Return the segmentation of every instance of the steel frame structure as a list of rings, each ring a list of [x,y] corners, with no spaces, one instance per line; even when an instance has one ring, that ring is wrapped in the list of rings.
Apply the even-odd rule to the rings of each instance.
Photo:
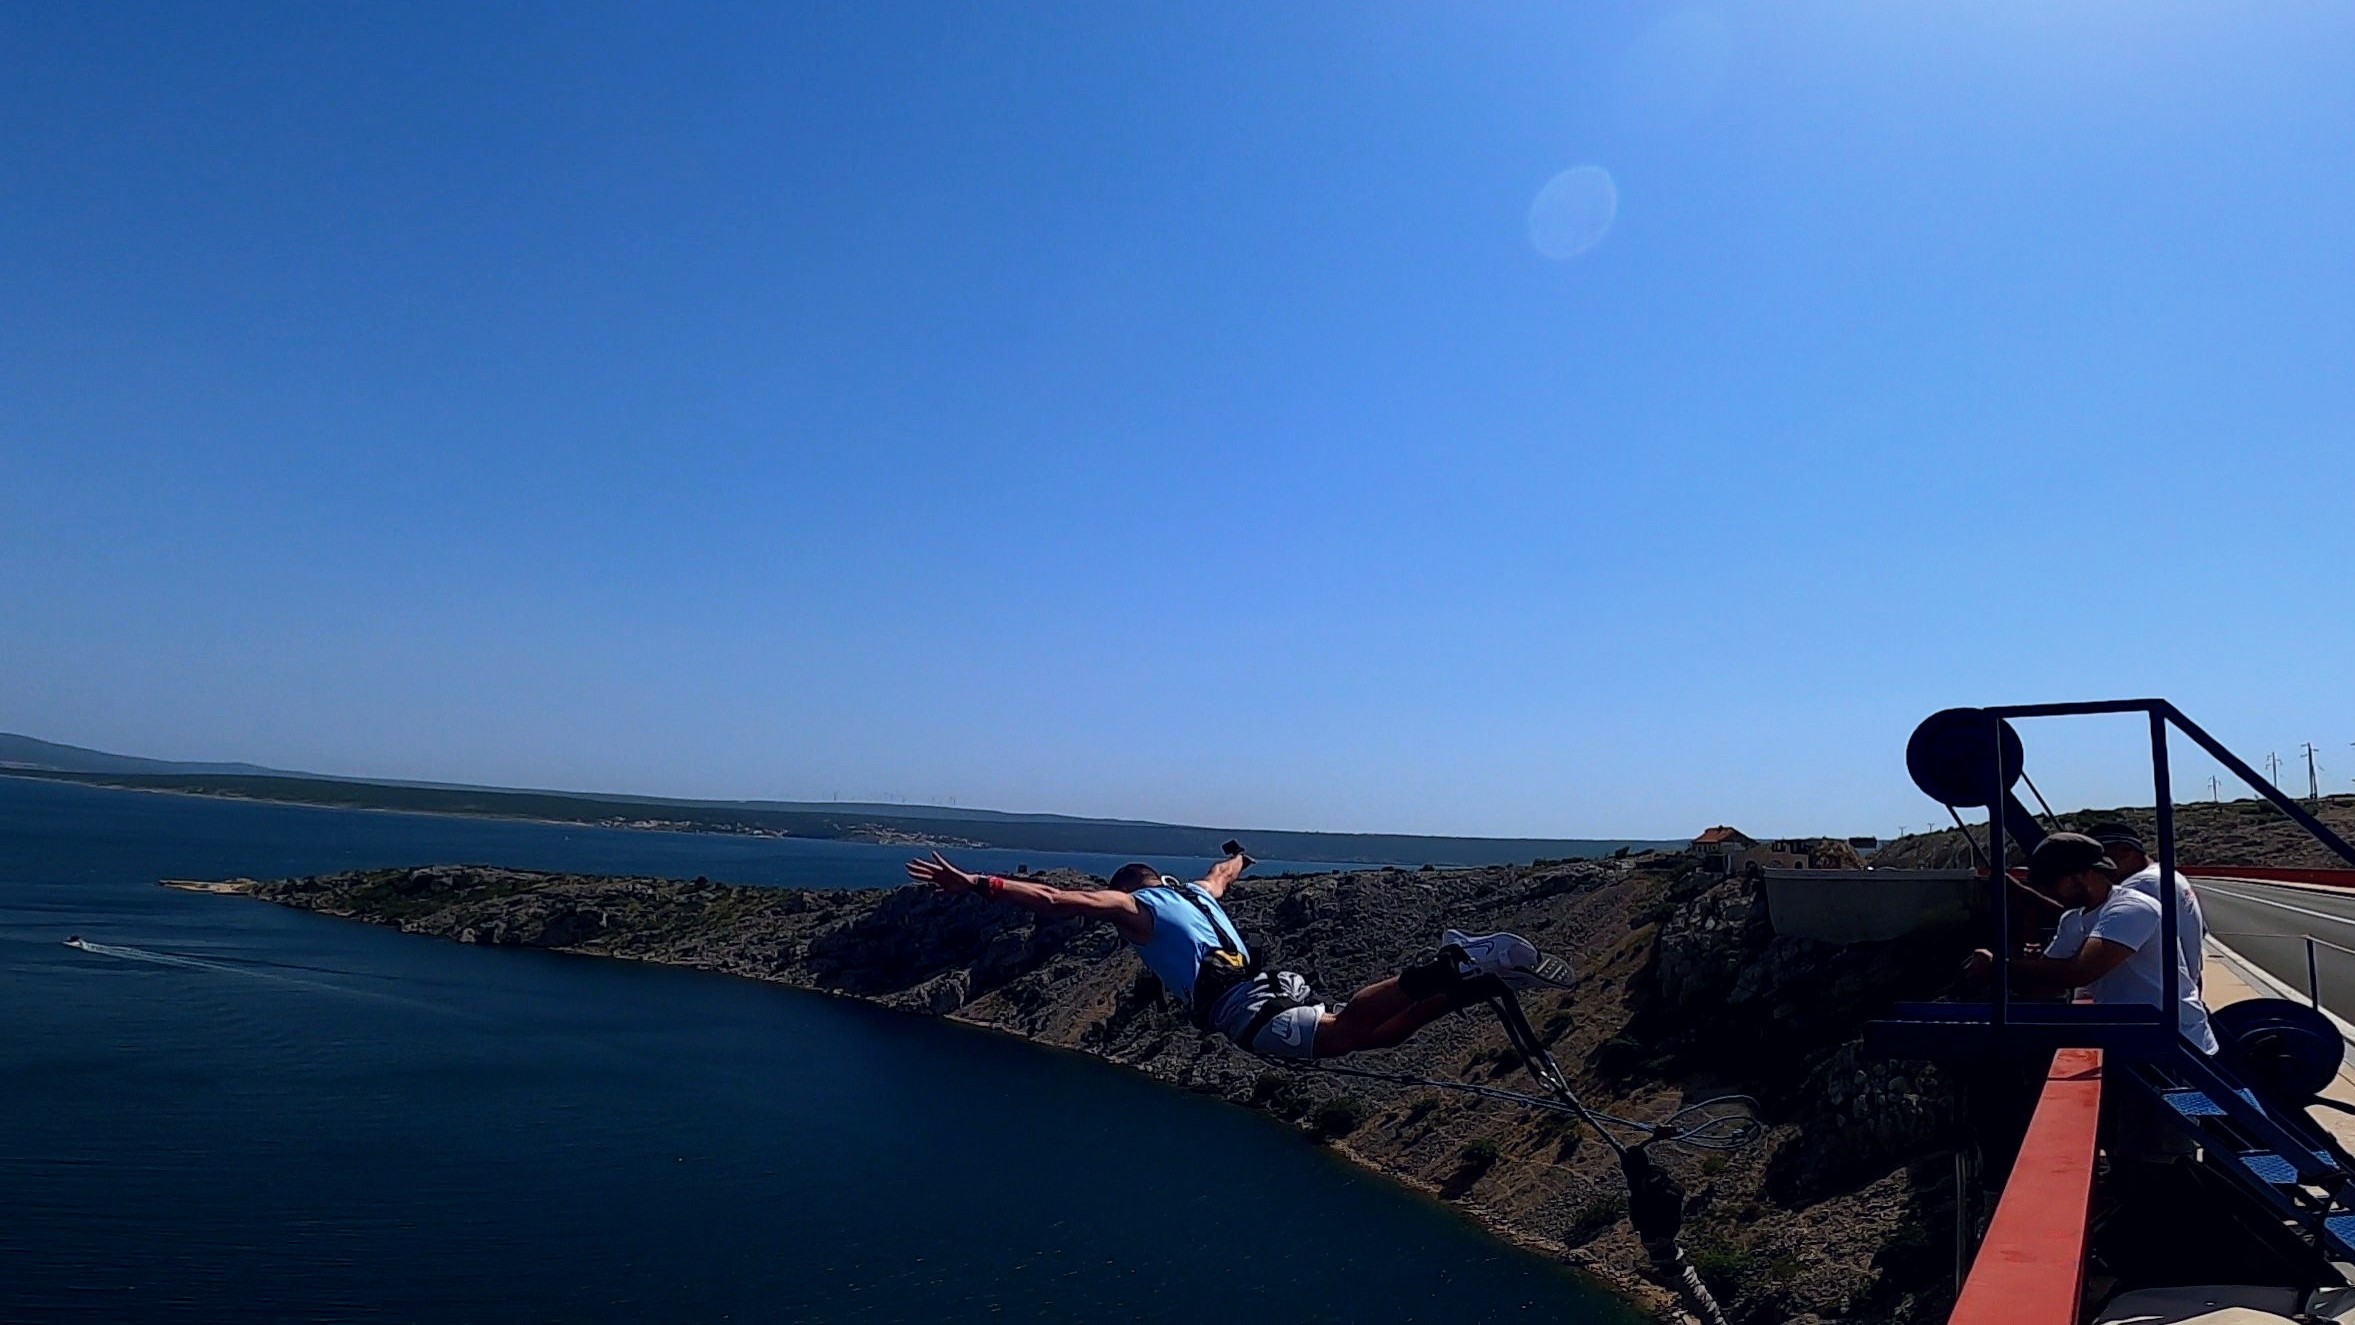
[[[1995,947],[1994,991],[1990,1003],[1900,1003],[1894,1018],[1866,1026],[1866,1050],[1883,1056],[1913,1058],[1968,1058],[1995,1053],[2047,1051],[2067,1047],[2096,1047],[2144,1058],[2170,1049],[2178,1037],[2175,1012],[2181,992],[2178,962],[2164,963],[2162,1008],[2014,1003],[2009,982],[2012,955],[2006,940]],[[1988,858],[1994,927],[1998,935],[2010,934],[2009,836],[2020,832],[2003,804],[2011,779],[2006,776],[2005,743],[2009,722],[2018,719],[2140,713],[2148,718],[2160,868],[2166,879],[2178,874],[2168,740],[2170,726],[2185,735],[2351,865],[2355,865],[2355,848],[2165,699],[2145,698],[1990,707],[1975,711],[1986,720],[1990,796]],[[2162,941],[2167,952],[2178,951],[2178,923],[2172,889],[2162,888]]]

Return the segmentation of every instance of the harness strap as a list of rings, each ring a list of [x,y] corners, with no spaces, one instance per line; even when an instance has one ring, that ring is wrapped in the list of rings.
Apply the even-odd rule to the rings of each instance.
[[[1249,1052],[1261,1032],[1280,1014],[1308,1005],[1275,992],[1255,1012],[1234,1042]],[[1267,982],[1273,988],[1273,981],[1263,975],[1255,978]]]
[[[1194,885],[1169,880],[1165,885],[1201,912],[1219,938],[1238,954],[1248,955],[1248,949],[1223,913],[1223,908],[1215,906],[1198,892]]]
[[[1163,875],[1162,886],[1182,897],[1201,914],[1223,946],[1204,958],[1198,966],[1196,982],[1188,1002],[1189,1018],[1197,1028],[1207,1033],[1215,1029],[1212,1019],[1217,1006],[1237,989],[1264,975],[1258,957],[1246,946],[1224,911],[1192,886]],[[1214,960],[1231,953],[1232,961]]]

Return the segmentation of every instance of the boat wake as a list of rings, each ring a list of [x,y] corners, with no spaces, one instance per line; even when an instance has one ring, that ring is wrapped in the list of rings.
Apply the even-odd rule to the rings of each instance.
[[[231,965],[190,957],[126,946],[96,942],[76,937],[66,941],[67,946],[98,955],[132,961],[234,974],[249,974],[265,978],[276,978],[261,972],[250,972]]]
[[[220,961],[129,946],[96,942],[76,936],[66,940],[64,945],[96,955],[127,961],[236,976],[279,984],[419,1007],[431,1007],[415,1000],[329,982],[299,978],[254,968],[260,966],[319,971],[326,974],[345,974],[325,968],[262,960],[245,961]]]

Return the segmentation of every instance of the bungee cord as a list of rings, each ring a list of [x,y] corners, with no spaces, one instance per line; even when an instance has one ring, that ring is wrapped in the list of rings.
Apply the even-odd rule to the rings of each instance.
[[[1331,1062],[1287,1060],[1246,1053],[1261,1062],[1295,1072],[1329,1074],[1458,1093],[1575,1117],[1599,1135],[1618,1156],[1651,1144],[1674,1144],[1694,1150],[1728,1152],[1743,1149],[1763,1137],[1767,1129],[1757,1116],[1755,1098],[1737,1094],[1716,1096],[1687,1105],[1662,1121],[1650,1122],[1625,1117],[1586,1106],[1527,1020],[1513,991],[1498,982],[1485,991],[1525,1068],[1550,1097],[1488,1085]],[[1622,1139],[1621,1132],[1633,1135],[1634,1141]]]
[[[1691,1104],[1657,1123],[1626,1118],[1584,1105],[1573,1097],[1566,1101],[1488,1085],[1345,1065],[1260,1059],[1265,1062],[1297,1072],[1339,1075],[1453,1092],[1580,1118],[1614,1144],[1615,1151],[1625,1149],[1609,1129],[1620,1128],[1641,1138],[1635,1144],[1654,1142],[1678,1144],[1695,1150],[1732,1151],[1746,1147],[1764,1134],[1764,1125],[1755,1117],[1756,1100],[1744,1095],[1718,1096]]]
[[[1295,1071],[1325,1073],[1456,1092],[1577,1118],[1610,1145],[1627,1183],[1630,1226],[1657,1270],[1702,1325],[1728,1325],[1726,1316],[1679,1243],[1685,1197],[1680,1183],[1653,1162],[1650,1147],[1662,1144],[1719,1152],[1741,1150],[1765,1136],[1765,1125],[1756,1117],[1756,1100],[1744,1095],[1722,1095],[1691,1104],[1659,1122],[1644,1122],[1590,1108],[1583,1103],[1543,1042],[1532,1030],[1514,992],[1492,977],[1479,991],[1494,1008],[1525,1068],[1552,1098],[1490,1086],[1336,1063],[1302,1062],[1250,1056]],[[1638,1138],[1624,1141],[1616,1128]]]

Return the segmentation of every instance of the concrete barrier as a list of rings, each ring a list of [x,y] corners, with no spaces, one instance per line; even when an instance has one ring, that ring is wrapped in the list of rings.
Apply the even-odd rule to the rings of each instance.
[[[1861,870],[1766,870],[1764,876],[1771,925],[1777,934],[1841,944],[1887,940],[1930,929],[1961,925],[1968,920],[1972,895],[1985,887],[1979,874],[1969,869],[1869,869]]]

